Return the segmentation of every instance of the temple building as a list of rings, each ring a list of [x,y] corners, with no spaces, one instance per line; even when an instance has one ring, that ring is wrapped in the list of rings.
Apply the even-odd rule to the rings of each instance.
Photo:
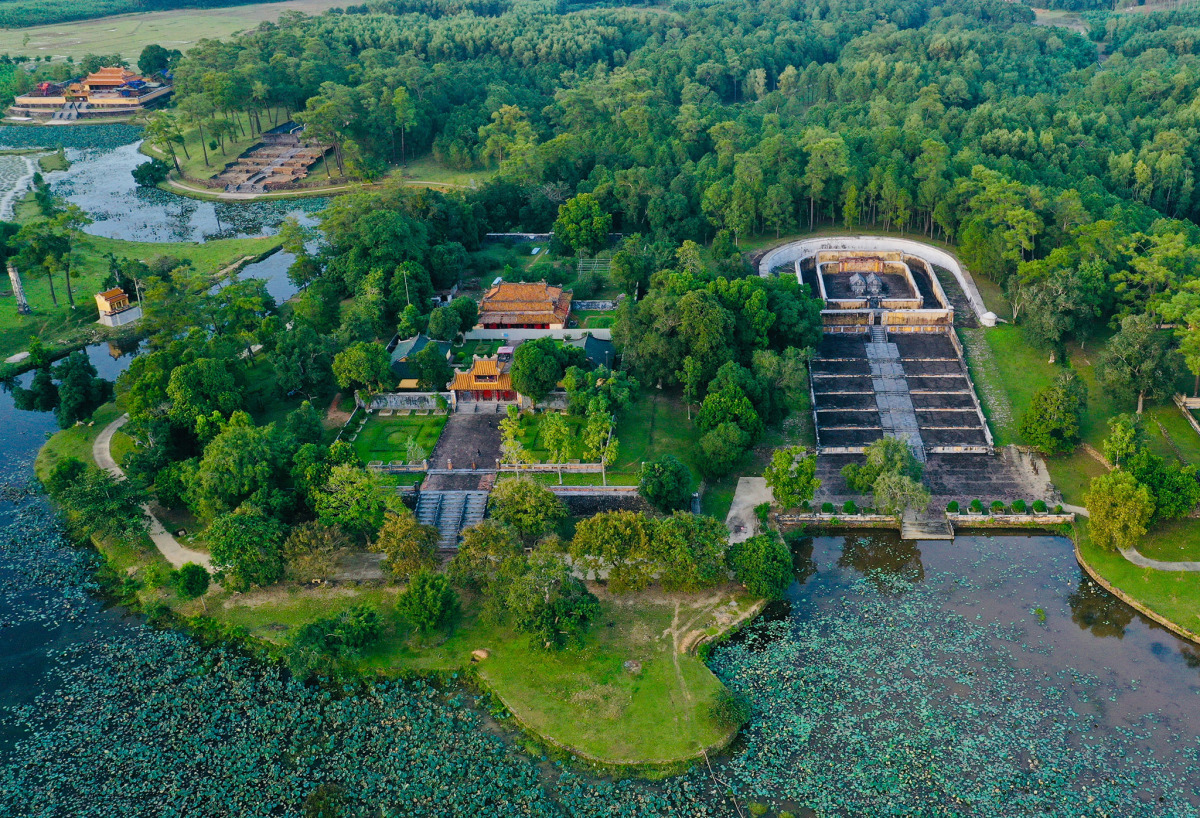
[[[476,359],[471,370],[464,373],[457,373],[448,388],[455,394],[456,402],[478,402],[482,401],[513,402],[517,400],[517,394],[513,389],[507,364],[502,364],[493,358]]]
[[[433,340],[424,334],[419,334],[412,338],[401,340],[395,338],[388,348],[391,354],[390,368],[399,380],[397,389],[406,390],[416,390],[418,386],[418,376],[411,363],[415,356],[430,344],[436,345],[440,350],[443,356],[449,358],[450,342]]]
[[[63,83],[41,82],[32,92],[16,97],[8,112],[9,118],[15,120],[48,119],[56,123],[65,123],[84,119],[125,117],[141,113],[154,104],[166,100],[174,90],[169,83],[156,82],[119,67],[103,67],[85,77]]]
[[[564,329],[570,316],[572,294],[559,286],[549,285],[543,281],[534,283],[501,282],[491,287],[483,297],[479,309],[479,327],[486,329]]]
[[[121,288],[114,288],[94,295],[99,315],[99,323],[111,327],[121,326],[137,320],[143,316],[140,306],[131,305],[128,295]]]

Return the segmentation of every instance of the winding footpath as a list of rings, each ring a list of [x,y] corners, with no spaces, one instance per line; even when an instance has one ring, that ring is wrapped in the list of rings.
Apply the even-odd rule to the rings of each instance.
[[[1166,561],[1149,558],[1144,556],[1135,549],[1119,549],[1119,553],[1128,561],[1137,566],[1162,571],[1200,572],[1200,561]],[[1063,504],[1063,509],[1084,517],[1089,516],[1088,511],[1085,507],[1067,504]]]
[[[171,533],[166,530],[162,523],[151,511],[148,503],[141,506],[150,520],[149,536],[160,553],[173,567],[178,568],[189,562],[201,565],[211,572],[212,566],[209,555],[183,546]],[[111,443],[114,433],[129,421],[129,415],[125,414],[115,420],[103,429],[93,444],[93,457],[97,465],[107,471],[118,479],[124,479],[125,473],[116,463],[111,453]]]

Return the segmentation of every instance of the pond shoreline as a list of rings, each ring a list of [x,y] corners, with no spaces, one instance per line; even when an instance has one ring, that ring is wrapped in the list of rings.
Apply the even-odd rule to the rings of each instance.
[[[1166,629],[1178,637],[1200,646],[1200,635],[1164,616],[1110,582],[1092,565],[1088,562],[1081,552],[1078,535],[1070,536],[1075,558],[1080,566],[1095,583],[1147,618]]]

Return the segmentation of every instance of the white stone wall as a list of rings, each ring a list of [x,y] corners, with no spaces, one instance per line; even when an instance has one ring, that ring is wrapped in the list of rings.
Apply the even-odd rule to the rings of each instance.
[[[932,264],[949,270],[955,277],[980,321],[986,325],[994,325],[995,318],[988,311],[971,276],[950,253],[933,246],[912,240],[880,236],[839,236],[808,239],[792,242],[773,249],[764,255],[759,264],[759,274],[764,277],[770,275],[775,268],[815,256],[819,251],[831,250],[869,251],[874,252],[899,250],[921,258]]]

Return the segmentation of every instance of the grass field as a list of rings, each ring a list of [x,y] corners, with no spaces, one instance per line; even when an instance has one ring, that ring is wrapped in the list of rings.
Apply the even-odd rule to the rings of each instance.
[[[550,653],[531,646],[528,637],[480,618],[477,598],[464,597],[462,614],[451,633],[416,636],[397,614],[394,605],[399,588],[306,588],[279,586],[238,595],[222,591],[180,606],[183,613],[197,614],[203,609],[222,622],[247,629],[251,636],[283,645],[297,627],[318,618],[332,616],[353,605],[370,604],[379,609],[386,626],[384,641],[358,661],[361,670],[388,676],[406,672],[462,671],[470,667],[472,650],[486,648],[491,656],[477,667],[481,678],[533,732],[609,763],[643,763],[688,757],[727,738],[729,732],[711,720],[708,711],[722,685],[700,658],[676,649],[687,633],[717,631],[714,609],[732,599],[728,594],[666,596],[654,591],[618,599],[601,594],[601,613],[581,646]],[[641,673],[629,673],[623,666],[630,659],[641,663]],[[754,600],[736,597],[739,610],[745,610]]]
[[[70,310],[62,275],[56,276],[54,287],[59,303],[55,307],[50,294],[50,286],[45,275],[22,275],[22,283],[33,314],[22,316],[13,309],[0,309],[0,360],[26,348],[31,337],[38,337],[49,346],[56,348],[87,342],[104,330],[96,322],[98,317],[93,297],[109,274],[106,254],[148,260],[164,256],[173,256],[191,261],[195,270],[211,274],[246,256],[256,256],[278,245],[278,239],[272,237],[213,240],[206,242],[134,242],[81,234],[73,250],[72,287],[77,308]],[[0,299],[10,298],[7,277],[0,280]]]
[[[121,415],[122,411],[113,403],[108,403],[97,409],[89,424],[77,425],[55,433],[40,450],[35,461],[35,473],[42,481],[58,463],[67,458],[76,458],[86,463],[93,464],[92,447],[97,436],[110,423]]]
[[[1077,525],[1076,537],[1081,555],[1092,568],[1110,583],[1151,610],[1194,632],[1200,631],[1200,572],[1170,572],[1141,568],[1129,562],[1120,554],[1095,546],[1087,536],[1085,519]],[[1195,521],[1188,521],[1176,525],[1192,527],[1186,536],[1186,542],[1194,544],[1199,536],[1195,529]],[[1165,544],[1161,550],[1150,537],[1147,546],[1157,555],[1169,553],[1171,546]],[[1178,541],[1183,532],[1164,529]]]
[[[51,56],[57,60],[70,56],[78,59],[87,53],[104,54],[119,53],[134,66],[143,47],[153,43],[186,52],[201,39],[225,39],[237,32],[253,28],[263,21],[275,21],[284,10],[292,10],[314,15],[334,6],[345,5],[333,0],[286,0],[286,2],[264,3],[225,8],[176,10],[117,15],[82,21],[0,31],[0,52],[12,55]]]
[[[474,169],[463,171],[448,168],[438,163],[430,153],[420,157],[411,159],[402,167],[398,169],[398,176],[410,185],[424,185],[437,188],[453,187],[472,188],[483,184],[496,175],[496,169]]]
[[[447,414],[380,417],[376,414],[370,416],[352,444],[363,462],[381,461],[385,463],[407,460],[407,443],[410,438],[415,438],[427,457],[431,454],[447,421]]]
[[[710,623],[712,607],[728,597],[683,596],[676,599],[650,593],[619,599],[602,597],[602,613],[587,635],[583,646],[550,653],[531,647],[527,637],[480,619],[475,606],[468,601],[462,620],[450,635],[424,643],[399,630],[362,662],[365,668],[389,674],[407,670],[462,670],[470,665],[472,650],[486,648],[492,655],[478,666],[479,675],[525,725],[541,735],[609,763],[641,763],[689,756],[725,738],[727,732],[711,721],[707,711],[722,685],[697,656],[676,653],[675,642],[684,630],[703,628]],[[623,669],[625,660],[641,661],[642,671],[635,675]]]

